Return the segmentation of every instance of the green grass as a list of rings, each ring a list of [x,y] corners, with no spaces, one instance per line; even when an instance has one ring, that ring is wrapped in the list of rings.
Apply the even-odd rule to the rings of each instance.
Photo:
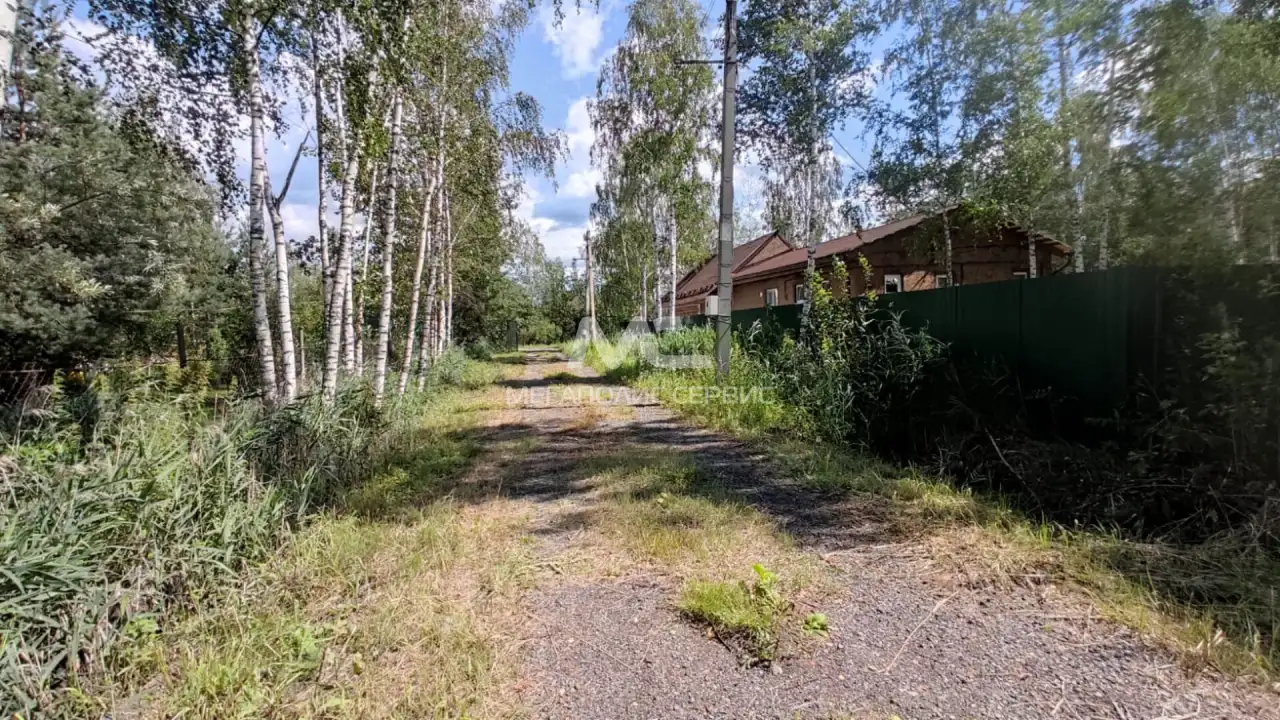
[[[776,575],[758,564],[753,567],[757,577],[752,582],[693,581],[686,584],[677,603],[678,609],[693,620],[707,624],[722,642],[734,641],[747,652],[745,658],[748,663],[777,660],[784,622],[790,614],[792,604],[784,595]]]

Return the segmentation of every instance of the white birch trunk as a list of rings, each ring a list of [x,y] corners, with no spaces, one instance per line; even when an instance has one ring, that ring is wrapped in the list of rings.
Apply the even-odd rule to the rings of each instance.
[[[350,320],[350,333],[353,338],[351,349],[353,354],[352,362],[357,376],[362,376],[364,368],[364,350],[363,335],[367,281],[371,248],[372,230],[375,224],[375,212],[379,175],[376,164],[371,172],[370,198],[362,239],[362,257],[359,284],[355,290],[354,311]]]
[[[454,264],[455,240],[452,219],[451,199],[446,193],[444,197],[445,213],[445,230],[447,239],[448,251],[446,256],[447,270],[447,302],[444,315],[443,326],[441,330],[443,337],[443,346],[442,351],[453,346],[454,291]]]
[[[288,249],[285,235],[283,219],[269,179],[269,175],[264,171],[263,176],[263,201],[266,206],[271,219],[275,249],[277,294],[277,316],[281,347],[282,382],[281,391],[284,402],[291,402],[297,397],[297,381],[291,309],[291,294]]]
[[[402,357],[402,364],[397,389],[398,395],[404,395],[411,372],[417,335],[417,326],[423,271],[431,239],[430,231],[431,207],[435,190],[434,183],[426,183],[421,211],[419,244],[412,284],[405,345]]]
[[[673,207],[670,219],[669,232],[670,243],[669,250],[669,284],[670,288],[669,307],[669,329],[676,329],[676,288],[678,280],[677,271],[678,226]]]
[[[349,157],[343,175],[342,194],[334,279],[334,288],[344,288],[350,281],[352,262],[352,243],[355,188],[360,166],[359,152],[352,152]],[[326,320],[327,328],[325,364],[322,382],[323,396],[331,401],[335,396],[343,339],[344,303],[341,296],[335,296],[335,301],[331,303],[329,316]]]
[[[242,23],[241,31],[247,57],[251,150],[248,251],[250,279],[263,397],[268,404],[275,404],[278,397],[273,341],[269,315],[262,252],[265,232],[263,213],[265,166],[265,150],[263,143],[264,110],[261,93],[260,64],[257,43],[256,23],[247,12]]]
[[[398,156],[402,127],[403,105],[401,97],[397,95],[393,101],[393,114],[390,147],[388,157],[388,188],[382,263],[383,289],[377,336],[374,377],[374,394],[375,404],[381,403],[385,390],[389,350],[391,315],[394,288],[393,265],[394,252],[397,239],[396,230],[397,195],[399,180]]]
[[[440,257],[443,251],[443,239],[435,244],[429,256],[428,282],[425,303],[424,321],[421,332],[417,386],[420,391],[425,387],[426,374],[436,355],[437,342],[436,337],[439,328],[438,317],[438,289],[440,273]],[[443,223],[443,197],[444,189],[442,184],[436,196],[436,211],[435,215],[439,222]]]
[[[330,250],[330,240],[327,230],[327,205],[328,195],[323,136],[323,110],[324,106],[323,87],[321,76],[317,36],[313,31],[311,35],[312,53],[313,91],[315,107],[316,146],[318,196],[317,206],[318,218],[318,239],[320,255],[324,314],[326,318],[333,298],[333,261]]]
[[[593,255],[591,236],[589,232],[584,235],[586,262],[586,309],[589,320],[588,336],[590,341],[595,341],[597,322],[596,318]]]

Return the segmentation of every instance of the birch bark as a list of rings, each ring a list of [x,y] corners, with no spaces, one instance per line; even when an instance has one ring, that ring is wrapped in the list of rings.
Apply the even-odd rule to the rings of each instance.
[[[261,93],[260,63],[255,20],[247,11],[241,25],[241,35],[247,55],[246,62],[248,76],[251,147],[248,250],[251,291],[253,296],[253,309],[260,367],[260,378],[264,400],[270,405],[275,404],[278,398],[273,339],[270,325],[262,251],[265,234],[263,212],[265,165],[265,150],[263,143],[264,110]]]
[[[402,99],[398,94],[393,101],[393,113],[390,150],[388,156],[388,187],[382,271],[383,283],[381,307],[377,335],[374,378],[374,404],[380,404],[384,396],[389,352],[390,327],[394,285],[393,268],[394,251],[397,239],[396,231],[397,195],[399,180],[398,157],[402,131],[403,105]]]

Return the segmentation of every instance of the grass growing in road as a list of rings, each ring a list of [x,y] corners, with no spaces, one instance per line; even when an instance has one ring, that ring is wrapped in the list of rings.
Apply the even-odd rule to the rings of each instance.
[[[691,456],[679,453],[656,457],[650,452],[635,448],[599,455],[586,461],[587,483],[600,498],[587,522],[610,547],[625,554],[631,561],[682,580],[690,579],[735,581],[753,576],[751,566],[756,563],[784,570],[792,589],[798,590],[822,584],[827,578],[823,565],[799,550],[772,519],[746,503],[708,473],[699,470]]]
[[[734,641],[746,651],[744,655],[747,664],[777,660],[784,630],[783,624],[791,613],[792,604],[786,597],[778,576],[757,563],[753,567],[756,577],[751,581],[728,582],[722,581],[693,581],[686,584],[676,606],[690,618],[708,625],[713,633],[723,642]]]

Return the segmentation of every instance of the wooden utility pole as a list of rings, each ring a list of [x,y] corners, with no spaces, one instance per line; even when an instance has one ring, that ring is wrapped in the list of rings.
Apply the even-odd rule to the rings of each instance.
[[[729,372],[732,341],[731,332],[733,229],[734,191],[733,181],[735,138],[735,101],[737,76],[736,37],[736,0],[726,0],[723,73],[722,132],[722,149],[720,175],[720,201],[716,337],[716,369],[718,378],[726,378]]]
[[[595,289],[593,270],[593,261],[591,236],[589,232],[584,234],[585,254],[585,276],[586,310],[589,320],[589,339],[593,342],[596,338],[596,322]]]

